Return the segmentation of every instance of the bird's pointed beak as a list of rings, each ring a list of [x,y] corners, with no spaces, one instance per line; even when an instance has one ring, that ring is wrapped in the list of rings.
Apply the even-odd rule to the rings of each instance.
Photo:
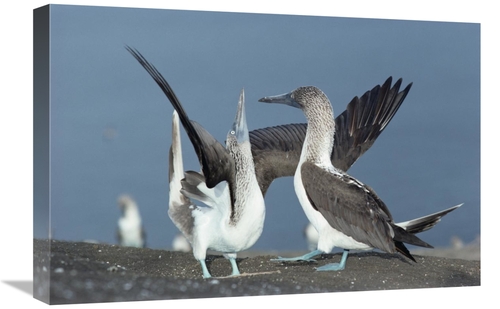
[[[244,89],[242,89],[240,95],[238,104],[238,108],[234,123],[233,122],[232,130],[237,139],[238,143],[241,143],[245,141],[249,141],[249,136],[247,124],[246,120],[245,107],[245,102]]]
[[[274,103],[283,104],[298,108],[302,108],[301,107],[293,97],[292,92],[283,94],[279,95],[271,96],[264,97],[258,100],[259,102],[270,103]]]

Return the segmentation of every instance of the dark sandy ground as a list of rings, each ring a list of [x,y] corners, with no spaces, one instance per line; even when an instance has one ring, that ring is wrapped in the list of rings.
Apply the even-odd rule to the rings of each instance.
[[[283,264],[269,261],[277,255],[259,255],[251,254],[237,260],[242,275],[237,277],[227,277],[231,271],[230,262],[220,255],[208,255],[207,265],[214,278],[202,279],[200,266],[191,253],[185,253],[160,250],[132,248],[113,245],[41,240],[34,240],[34,298],[53,304],[192,298],[334,292],[350,291],[385,290],[442,287],[480,286],[480,261],[416,255],[417,264],[400,256],[374,252],[351,253],[347,261],[346,269],[338,272],[316,272],[315,267],[339,261],[340,253],[320,256],[315,264],[303,262]]]

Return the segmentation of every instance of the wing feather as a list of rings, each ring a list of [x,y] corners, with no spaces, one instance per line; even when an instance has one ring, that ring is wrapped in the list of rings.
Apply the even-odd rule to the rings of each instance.
[[[360,157],[369,149],[391,120],[403,102],[411,87],[411,82],[403,91],[399,91],[403,79],[399,79],[391,89],[392,77],[389,77],[382,86],[378,85],[363,94],[360,98],[354,97],[343,112],[335,118],[336,126],[334,140],[334,148],[331,155],[332,164],[337,168],[346,172],[356,161]],[[307,127],[306,123],[275,126],[258,129],[249,132],[255,164],[256,174],[264,196],[273,180],[280,177],[293,176],[297,167],[300,158],[300,154],[305,137]]]
[[[353,177],[340,177],[328,172],[317,166],[308,162],[304,162],[301,168],[301,175],[304,187],[308,197],[313,207],[320,212],[333,228],[351,237],[357,241],[361,242],[390,253],[394,253],[396,249],[393,242],[394,233],[391,226],[392,218],[387,208],[374,192],[359,185],[359,182],[353,181]]]
[[[196,122],[190,120],[182,105],[175,94],[173,90],[165,79],[157,69],[151,64],[136,50],[126,46],[126,48],[151,76],[163,91],[179,115],[181,122],[189,137],[197,155],[204,175],[206,180],[206,184],[208,188],[212,188],[222,181],[228,181],[228,183],[234,183],[234,161],[225,148],[212,135]]]

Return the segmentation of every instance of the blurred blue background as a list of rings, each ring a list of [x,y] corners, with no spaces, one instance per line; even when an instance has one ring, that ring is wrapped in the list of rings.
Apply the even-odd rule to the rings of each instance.
[[[198,121],[222,143],[234,118],[239,91],[245,89],[248,126],[250,130],[280,124],[306,121],[300,110],[256,102],[263,96],[283,93],[304,85],[314,85],[322,89],[331,100],[336,115],[340,114],[353,97],[361,95],[390,76],[403,78],[403,87],[413,81],[413,86],[397,114],[370,150],[348,172],[373,188],[389,207],[396,221],[404,221],[463,203],[462,207],[448,215],[434,229],[421,234],[421,238],[435,246],[447,246],[452,236],[458,236],[465,242],[473,241],[480,232],[480,25],[471,23],[430,22],[236,13],[229,13],[52,5],[51,10],[51,234],[55,239],[76,241],[90,239],[115,244],[116,225],[120,213],[115,199],[123,193],[131,194],[139,205],[150,247],[168,249],[177,230],[168,217],[168,151],[171,139],[171,118],[173,107],[150,76],[125,49],[125,44],[136,48],[168,79],[191,119]],[[263,234],[253,248],[265,250],[302,250],[307,248],[302,232],[307,221],[293,191],[293,178],[275,180],[266,196],[267,215]],[[188,138],[182,133],[185,169],[199,170],[198,162]],[[35,226],[35,237],[44,238],[49,232]]]

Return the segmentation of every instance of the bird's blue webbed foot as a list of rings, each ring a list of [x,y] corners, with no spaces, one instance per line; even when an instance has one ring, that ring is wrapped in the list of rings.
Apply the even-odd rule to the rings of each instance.
[[[349,251],[350,250],[344,250],[340,263],[333,263],[329,264],[319,267],[316,268],[316,271],[335,271],[344,270],[345,268],[346,261]]]
[[[320,255],[324,252],[320,250],[315,250],[304,255],[297,257],[288,258],[284,258],[279,256],[275,259],[271,259],[271,261],[276,262],[303,261],[312,262],[316,262],[316,260],[311,258]]]

